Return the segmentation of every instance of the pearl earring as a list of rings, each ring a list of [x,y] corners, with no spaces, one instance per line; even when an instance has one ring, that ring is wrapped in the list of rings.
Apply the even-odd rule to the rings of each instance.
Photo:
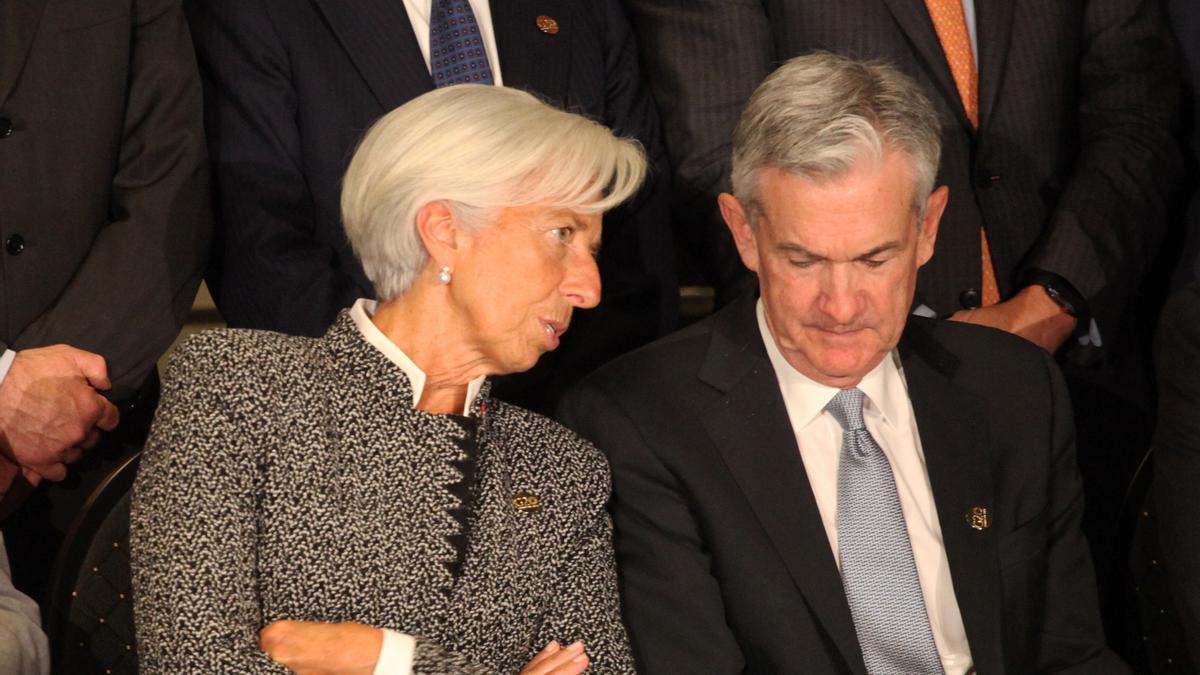
[[[439,282],[444,285],[450,285],[452,278],[450,266],[443,266],[437,276]]]

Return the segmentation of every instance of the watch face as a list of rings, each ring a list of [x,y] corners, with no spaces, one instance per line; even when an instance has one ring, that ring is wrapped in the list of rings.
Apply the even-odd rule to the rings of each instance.
[[[1042,284],[1051,300],[1073,317],[1076,316],[1076,312],[1073,306],[1052,286],[1048,284]]]

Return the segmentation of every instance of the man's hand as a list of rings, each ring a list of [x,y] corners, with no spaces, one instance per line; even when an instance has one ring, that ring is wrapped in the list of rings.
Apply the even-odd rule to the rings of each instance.
[[[372,675],[382,646],[383,630],[366,625],[354,623],[333,623],[281,620],[267,626],[259,632],[259,646],[273,660],[300,675]]]
[[[1073,334],[1078,320],[1064,312],[1047,294],[1043,286],[1035,285],[1025,288],[1008,301],[977,309],[960,311],[951,316],[952,320],[994,327],[1020,336],[1036,344],[1052,354]]]
[[[564,648],[559,645],[556,641],[552,641],[545,647],[521,670],[519,675],[577,675],[585,671],[589,664],[589,660],[585,652],[583,643],[578,641]]]
[[[24,350],[17,353],[8,373],[0,386],[0,450],[17,463],[50,480],[62,480],[66,475],[66,464],[77,460],[84,450],[99,441],[100,432],[115,429],[119,419],[118,409],[96,391],[111,388],[104,359],[98,355],[63,345]]]

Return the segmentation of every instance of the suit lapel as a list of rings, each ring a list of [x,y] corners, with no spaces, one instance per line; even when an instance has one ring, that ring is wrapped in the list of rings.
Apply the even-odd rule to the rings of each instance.
[[[573,25],[570,4],[565,0],[494,0],[490,3],[493,26],[499,51],[503,83],[507,86],[535,92],[561,106],[565,106],[570,62]],[[548,33],[539,28],[538,19],[543,16],[553,19],[557,25],[557,33]]]
[[[417,42],[403,3],[395,0],[358,0],[354,3],[337,0],[313,0],[380,104],[385,111],[389,111],[433,88],[432,80]]]
[[[955,111],[957,120],[969,130],[972,128],[962,103],[943,49],[923,0],[884,0],[890,11],[910,42],[918,60],[935,84],[939,94],[945,98],[950,105],[950,109]]]
[[[841,581],[787,415],[777,381],[757,330],[752,297],[725,312],[721,326],[714,332],[713,343],[699,377],[726,393],[725,398],[705,413],[705,428],[811,609],[854,672],[866,673]]]
[[[911,319],[900,347],[906,381],[919,431],[956,597],[963,620],[975,667],[978,672],[1003,672],[1003,661],[999,607],[1002,603],[996,532],[992,529],[975,530],[967,521],[967,514],[974,506],[995,510],[986,411],[977,396],[952,382],[955,358],[935,343],[924,325],[915,325]]]
[[[1013,16],[1014,0],[975,0],[976,18],[976,28],[979,56],[979,90],[980,124],[981,129],[986,128],[991,118],[996,105],[1010,44]]]
[[[32,41],[36,35],[41,18],[44,13],[46,0],[0,0],[0,26],[4,27],[3,40],[0,40],[0,106],[6,102],[25,64]]]

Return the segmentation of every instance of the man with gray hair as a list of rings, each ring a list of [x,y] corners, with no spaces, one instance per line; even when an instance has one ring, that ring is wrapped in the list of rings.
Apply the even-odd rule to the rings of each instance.
[[[587,379],[563,402],[562,417],[608,454],[614,475],[613,508],[624,608],[635,653],[646,673],[947,673],[1128,672],[1103,643],[1090,556],[1079,526],[1083,508],[1067,393],[1052,357],[1027,341],[991,328],[909,316],[918,269],[931,259],[949,190],[933,186],[940,152],[938,118],[916,84],[892,67],[820,53],[790,60],[757,89],[734,132],[733,193],[720,195],[720,208],[746,266],[758,274],[759,295],[732,304],[707,320],[617,361]]]

